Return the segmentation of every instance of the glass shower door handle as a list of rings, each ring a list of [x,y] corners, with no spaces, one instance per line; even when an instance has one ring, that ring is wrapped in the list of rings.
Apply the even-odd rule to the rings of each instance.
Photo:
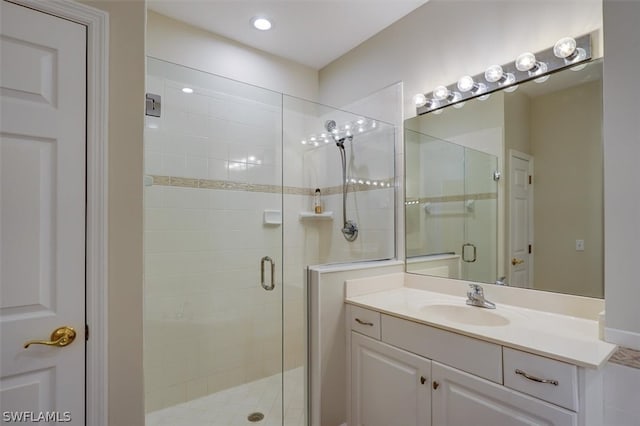
[[[265,290],[270,291],[274,289],[275,285],[275,263],[272,258],[268,256],[264,256],[261,260],[260,264],[261,272],[261,285]],[[271,268],[271,277],[269,285],[265,283],[265,262],[270,262]]]
[[[462,247],[462,259],[464,262],[471,263],[475,262],[477,259],[477,248],[474,244],[470,243],[464,243]],[[468,247],[472,248],[472,256],[473,257],[469,258],[466,256],[466,248]]]

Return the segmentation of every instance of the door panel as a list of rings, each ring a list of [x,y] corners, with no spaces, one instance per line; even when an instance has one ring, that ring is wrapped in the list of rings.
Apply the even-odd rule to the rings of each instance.
[[[430,361],[415,355],[352,332],[352,420],[355,425],[380,426],[398,425],[409,426],[428,426],[430,422]]]
[[[1,66],[0,91],[2,112],[0,124],[0,330],[2,342],[0,369],[0,385],[3,411],[58,412],[69,412],[73,424],[84,424],[85,232],[86,30],[84,26],[3,1],[1,7],[2,21],[0,39]],[[78,332],[75,341],[66,347],[34,345],[25,350],[24,343],[30,340],[49,340],[53,330],[64,325],[72,327]]]
[[[528,288],[532,287],[531,275],[532,271],[531,266],[533,256],[529,252],[529,244],[531,244],[530,231],[531,211],[529,178],[530,174],[530,159],[510,154],[510,216],[509,220],[510,250],[508,262],[510,277],[509,283],[514,286]]]
[[[498,425],[521,426],[577,426],[577,414],[554,405],[527,396],[508,389],[502,386],[432,361],[432,371],[433,381],[439,385],[432,393],[433,421],[433,426],[494,426]]]

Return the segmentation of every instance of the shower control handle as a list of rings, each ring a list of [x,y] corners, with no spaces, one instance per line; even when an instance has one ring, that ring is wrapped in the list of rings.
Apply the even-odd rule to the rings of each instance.
[[[265,290],[270,291],[275,288],[275,263],[271,257],[267,256],[263,256],[260,263],[261,273],[261,285]],[[271,275],[270,284],[265,284],[265,262],[270,262],[271,266]]]

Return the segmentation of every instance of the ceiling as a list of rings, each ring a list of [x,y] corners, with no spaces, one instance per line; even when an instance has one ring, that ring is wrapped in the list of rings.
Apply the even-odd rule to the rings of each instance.
[[[320,69],[428,1],[429,0],[283,0],[279,1],[265,0],[148,0],[147,4],[151,10],[253,47],[316,69]],[[273,22],[273,28],[267,32],[256,30],[251,24],[251,19],[257,16],[266,16]]]

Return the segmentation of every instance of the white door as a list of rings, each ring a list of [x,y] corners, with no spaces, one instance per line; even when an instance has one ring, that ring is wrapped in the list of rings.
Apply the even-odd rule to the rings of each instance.
[[[49,424],[46,420],[63,420],[72,425],[84,425],[85,329],[85,204],[86,28],[78,24],[7,2],[2,0],[0,35],[0,98],[1,106],[0,131],[0,335],[1,340],[0,389],[3,421]],[[77,335],[68,346],[24,345],[29,340],[57,341],[61,345],[70,341],[64,332],[52,336],[52,331],[63,326],[74,328]]]
[[[351,417],[353,425],[380,426],[427,426],[431,424],[430,376],[430,361],[415,355],[361,335],[352,331],[352,382]]]
[[[434,361],[432,365],[432,379],[434,383],[432,394],[433,426],[569,426],[577,426],[577,414],[573,412],[525,395],[450,367],[445,366]]]
[[[507,281],[509,285],[530,289],[533,285],[533,239],[532,224],[533,192],[532,188],[533,164],[533,158],[526,154],[516,152],[512,150],[510,154],[509,191],[509,259],[507,259],[509,272]]]

